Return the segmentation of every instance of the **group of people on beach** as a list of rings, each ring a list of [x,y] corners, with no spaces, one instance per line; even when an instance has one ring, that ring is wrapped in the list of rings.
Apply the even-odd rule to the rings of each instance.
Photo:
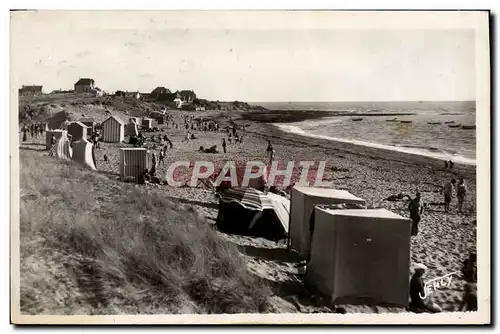
[[[29,134],[32,138],[36,138],[43,135],[46,125],[43,123],[33,123],[29,125],[27,124],[21,127],[22,137],[22,141],[26,143]]]
[[[444,197],[444,212],[449,213],[454,192],[457,198],[457,203],[458,213],[463,213],[464,205],[466,199],[467,189],[465,182],[463,178],[461,178],[456,186],[456,179],[452,178],[449,182],[447,182],[443,188],[442,193]],[[410,200],[408,207],[410,218],[412,221],[412,236],[416,236],[418,233],[418,225],[424,212],[424,206],[421,202],[421,196],[420,192],[416,192],[416,197]]]

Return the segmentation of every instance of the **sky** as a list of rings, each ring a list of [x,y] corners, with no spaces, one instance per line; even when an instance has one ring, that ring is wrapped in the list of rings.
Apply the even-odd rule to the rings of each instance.
[[[254,20],[245,25],[223,24],[220,18],[210,23],[211,14],[207,12],[196,17],[162,12],[154,14],[131,12],[122,15],[98,12],[34,12],[30,13],[11,13],[11,72],[15,83],[43,85],[45,93],[57,89],[72,89],[75,82],[81,77],[95,78],[97,86],[108,92],[119,90],[150,92],[157,86],[164,86],[172,90],[193,89],[201,99],[260,102],[283,101],[436,101],[475,100],[476,94],[474,30],[468,29],[354,29],[340,29],[296,23],[293,19],[283,20],[284,24],[264,29]]]

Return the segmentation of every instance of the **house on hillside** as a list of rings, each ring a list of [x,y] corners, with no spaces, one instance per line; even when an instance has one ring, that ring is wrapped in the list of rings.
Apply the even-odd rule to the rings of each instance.
[[[196,98],[196,95],[194,91],[190,90],[184,90],[176,92],[181,95],[181,97],[184,102],[188,102],[189,103],[193,102]]]
[[[168,89],[164,87],[157,87],[151,92],[150,96],[156,99],[160,96],[162,95],[171,94],[171,91]]]
[[[91,92],[93,93],[95,97],[102,97],[104,94],[103,90],[99,89],[101,88],[95,87]]]
[[[176,108],[180,109],[182,107],[183,103],[182,97],[181,97],[179,93],[179,97],[178,95],[173,101],[175,103],[176,107]]]
[[[141,96],[141,95],[138,91],[134,92],[127,92],[129,91],[125,92],[123,96],[129,97],[130,98],[134,98],[139,100]]]
[[[23,85],[22,88],[21,88],[18,90],[19,96],[32,96],[41,95],[42,93],[42,86],[38,86],[34,85],[27,86]]]
[[[92,93],[95,88],[95,82],[93,79],[87,78],[81,78],[74,84],[74,88],[75,92],[80,93],[89,92],[87,93]]]

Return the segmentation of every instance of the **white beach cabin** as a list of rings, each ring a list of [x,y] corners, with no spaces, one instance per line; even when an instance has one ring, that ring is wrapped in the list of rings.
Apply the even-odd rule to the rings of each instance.
[[[307,258],[310,250],[310,221],[313,211],[315,205],[320,204],[350,204],[365,205],[365,200],[357,197],[345,190],[340,190],[324,188],[295,186],[291,192],[291,206],[289,230],[289,245],[298,252],[301,258]]]
[[[306,279],[307,284],[314,286],[317,290],[331,298],[331,302],[350,303],[357,299],[369,300],[375,303],[386,303],[404,307],[408,306],[409,288],[410,244],[411,220],[393,213],[385,209],[369,209],[335,210],[322,208],[318,205],[315,209],[314,228],[311,249],[311,257],[307,268]]]

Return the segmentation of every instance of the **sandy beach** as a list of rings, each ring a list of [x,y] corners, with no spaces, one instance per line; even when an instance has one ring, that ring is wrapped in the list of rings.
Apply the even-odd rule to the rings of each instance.
[[[174,129],[161,125],[162,135],[167,134],[173,143],[173,149],[166,152],[165,165],[159,165],[157,175],[164,177],[168,166],[175,161],[211,161],[220,168],[227,160],[234,160],[242,164],[252,160],[265,161],[267,138],[272,141],[277,161],[326,161],[324,180],[332,181],[335,189],[344,189],[365,200],[370,208],[385,208],[408,218],[407,205],[405,201],[392,202],[383,200],[391,195],[404,193],[413,197],[417,191],[421,192],[423,202],[428,205],[420,224],[418,236],[411,238],[411,264],[424,263],[428,268],[424,281],[460,270],[462,261],[467,257],[468,251],[476,246],[476,191],[475,168],[457,165],[452,172],[444,170],[443,162],[417,156],[379,150],[284,133],[271,125],[240,119],[241,113],[230,113],[235,124],[247,124],[246,132],[239,131],[244,137],[243,143],[228,144],[227,153],[206,154],[198,151],[200,146],[207,148],[215,144],[221,152],[221,142],[225,132],[214,132],[192,131],[197,139],[182,143],[186,133],[185,129]],[[275,312],[332,312],[327,302],[313,292],[306,290],[300,282],[295,265],[297,259],[293,252],[287,252],[285,241],[277,244],[264,239],[231,235],[217,232],[220,236],[236,245],[245,259],[249,270],[269,283],[273,291],[272,304]],[[214,224],[217,214],[217,203],[213,189],[184,187],[177,188],[166,185],[135,185],[147,193],[169,198],[181,205],[191,207],[210,224]],[[441,187],[452,178],[464,177],[468,187],[465,214],[457,214],[456,198],[452,199],[452,213],[445,213],[442,204]],[[96,150],[98,172],[114,180],[119,177],[119,147],[128,147],[128,144],[101,143],[101,148]],[[454,275],[451,285],[432,294],[432,300],[445,311],[456,311],[461,301],[462,290],[465,281],[460,275]],[[344,307],[347,312],[379,313],[384,312],[404,312],[400,309],[354,305],[335,305]],[[219,112],[196,113],[196,117],[215,117],[223,124],[229,120]],[[182,124],[182,115],[187,112],[172,111],[178,124]],[[150,149],[154,143],[147,141],[146,147],[159,154],[159,147],[155,150]],[[149,138],[152,134],[157,136],[160,132],[144,134]],[[109,159],[107,163],[103,158],[105,153]],[[28,142],[21,147],[31,146]],[[408,272],[409,280],[413,272]],[[186,182],[190,175],[185,175]]]

